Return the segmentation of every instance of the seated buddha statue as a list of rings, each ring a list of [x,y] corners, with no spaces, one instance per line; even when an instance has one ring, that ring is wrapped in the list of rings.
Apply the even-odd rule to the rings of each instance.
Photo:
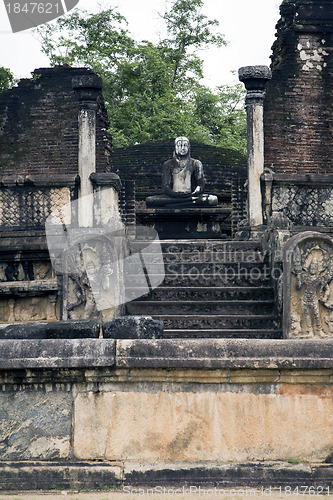
[[[218,205],[218,198],[214,195],[204,194],[205,181],[202,162],[198,160],[190,157],[190,141],[185,137],[178,137],[175,141],[175,150],[173,158],[166,161],[163,166],[162,179],[162,184],[163,194],[151,196],[146,199],[146,208],[153,208],[163,207],[167,208],[196,207],[210,207]]]

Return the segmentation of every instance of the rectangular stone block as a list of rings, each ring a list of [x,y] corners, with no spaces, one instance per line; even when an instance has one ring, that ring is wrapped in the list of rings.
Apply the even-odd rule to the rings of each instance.
[[[11,390],[0,392],[0,452],[1,460],[23,460],[38,459],[47,460],[68,457],[70,453],[72,410],[72,392],[60,391],[48,386],[46,390],[38,390],[34,387],[29,389],[15,391]]]
[[[109,366],[113,366],[115,359],[115,341],[106,339],[53,339],[43,340],[39,339],[29,340],[10,339],[12,340],[0,340],[0,365],[2,370],[9,369],[50,368],[72,368]]]
[[[146,340],[139,339],[137,340],[117,340],[116,347],[116,366],[122,368],[126,367],[155,368],[200,368],[267,369],[271,370],[282,369],[325,369],[333,367],[333,341],[324,339],[312,339],[305,342],[301,340],[243,339],[159,339]]]
[[[127,392],[91,392],[78,394],[75,400],[74,456],[81,459],[165,461],[209,461],[232,462],[288,460],[322,461],[330,454],[333,447],[333,398],[328,396],[329,389],[313,391],[302,390],[298,385],[294,391],[288,387],[283,390],[272,385],[263,393],[260,385],[247,386],[225,386],[224,391],[216,392],[211,390],[192,392],[168,392],[167,388],[142,392],[131,390]]]

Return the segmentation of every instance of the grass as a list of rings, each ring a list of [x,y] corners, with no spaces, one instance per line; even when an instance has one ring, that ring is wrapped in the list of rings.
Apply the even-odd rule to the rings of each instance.
[[[289,458],[288,461],[289,464],[297,465],[301,463],[301,460],[297,458]]]

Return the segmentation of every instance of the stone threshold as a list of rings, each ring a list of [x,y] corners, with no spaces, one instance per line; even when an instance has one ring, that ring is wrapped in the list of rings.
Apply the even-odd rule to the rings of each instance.
[[[31,340],[12,339],[0,340],[0,370],[16,369],[112,367],[117,368],[163,368],[226,369],[310,370],[333,369],[333,339],[300,340],[244,339],[149,339],[132,340],[105,338],[60,338],[45,339],[40,338]]]
[[[232,489],[246,488],[242,496],[269,496],[272,490],[280,490],[282,495],[289,495],[298,487],[298,494],[324,495],[331,494],[333,489],[333,468],[331,464],[274,462],[230,463],[225,464],[201,462],[153,463],[113,462],[31,461],[9,462],[1,461],[0,466],[0,492],[27,491],[59,491],[63,490],[88,491],[122,491],[127,494],[135,488],[143,488],[148,495],[160,492],[161,488],[186,489],[186,493],[198,493],[199,488],[211,489],[221,496],[224,488],[229,495]]]

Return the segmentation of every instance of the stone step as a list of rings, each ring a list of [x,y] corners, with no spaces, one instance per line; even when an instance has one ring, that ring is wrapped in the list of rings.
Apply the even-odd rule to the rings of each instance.
[[[192,239],[167,239],[157,242],[154,240],[141,239],[136,239],[130,242],[130,248],[144,248],[148,245],[152,246],[156,244],[156,246],[161,246],[163,250],[171,246],[191,250],[194,248],[203,249],[216,249],[217,251],[224,250],[246,249],[251,250],[263,250],[260,241],[251,241],[247,240],[243,241],[239,240],[223,240],[219,239],[208,239],[204,240]]]
[[[274,301],[270,300],[255,301],[251,300],[243,301],[193,301],[141,301],[137,300],[127,304],[127,310],[130,315],[141,315],[164,314],[173,315],[188,314],[197,315],[201,314],[206,315],[229,315],[233,316],[238,315],[247,316],[261,314],[273,315],[275,306]]]
[[[164,330],[163,338],[185,339],[188,338],[234,338],[257,339],[282,339],[283,335],[281,330],[277,329],[235,329],[231,330],[225,329],[226,330],[218,329],[190,329],[182,330],[184,329],[172,330]]]
[[[163,259],[164,264],[187,264],[198,263],[219,264],[236,263],[243,262],[249,265],[254,265],[258,263],[266,263],[268,260],[268,255],[260,250],[257,244],[245,245],[230,245],[229,243],[224,246],[220,239],[216,244],[209,245],[206,239],[201,246],[198,240],[189,245],[185,242],[177,242],[179,241],[170,242],[166,245],[154,244],[149,245],[138,242],[133,244],[132,253],[143,252],[146,262],[160,264]],[[161,257],[161,245],[163,255]]]
[[[215,252],[207,250],[201,251],[195,251],[191,252],[187,251],[178,251],[170,246],[170,249],[162,254],[159,252],[144,252],[144,258],[151,263],[159,263],[163,260],[164,264],[193,263],[208,263],[212,264],[219,263],[232,263],[245,262],[254,265],[257,263],[263,263],[267,262],[266,255],[258,251],[243,251],[239,250],[234,252],[230,251],[222,252]]]
[[[281,338],[281,332],[279,328],[279,320],[274,313],[275,307],[273,289],[270,285],[271,273],[267,257],[263,252],[259,242],[220,240],[187,240],[165,240],[147,247],[147,242],[135,242],[132,246],[132,251],[136,252],[144,249],[145,259],[149,264],[149,274],[153,281],[162,281],[161,270],[161,252],[162,248],[165,274],[162,284],[148,293],[140,294],[141,278],[135,275],[137,267],[129,268],[126,277],[126,296],[140,297],[127,304],[127,313],[134,315],[149,315],[164,322],[164,338]]]
[[[274,330],[278,328],[278,318],[273,315],[253,315],[249,316],[215,315],[190,315],[186,314],[182,315],[155,315],[150,315],[155,319],[163,321],[165,330],[233,330],[253,330],[262,330],[263,329]]]
[[[191,254],[201,253],[216,254],[249,253],[262,253],[262,247],[259,242],[249,241],[223,240],[219,239],[203,240],[178,240],[166,240],[155,242],[156,241],[138,240],[130,241],[130,250],[133,252],[144,251],[148,253],[159,253],[161,249],[166,254],[183,253],[185,252]]]
[[[154,275],[155,279],[163,286],[176,287],[219,287],[223,286],[228,287],[254,287],[269,286],[270,283],[269,276],[265,276],[263,272],[256,275],[250,272],[240,274],[229,272],[228,275],[221,272],[213,274],[208,272],[194,272],[191,274],[184,274],[180,272],[174,272],[173,274],[159,275]],[[126,289],[142,287],[142,275],[134,274],[124,276],[124,278]]]
[[[175,270],[181,270],[184,274],[193,268],[197,269],[200,271],[204,270],[212,273],[221,271],[222,272],[231,269],[240,272],[247,272],[253,269],[256,271],[258,269],[268,274],[270,273],[270,267],[268,263],[260,261],[255,262],[251,261],[238,261],[220,262],[188,261],[184,262],[180,261],[171,261],[169,262],[164,262],[164,266],[166,274],[175,272]],[[145,263],[149,265],[149,273],[156,274],[160,273],[161,265],[161,260],[154,262],[154,260],[149,258],[150,254],[145,257]],[[137,262],[132,263],[127,261],[125,268],[125,273],[130,274],[137,272]]]
[[[269,277],[271,271],[268,263],[256,262],[257,263],[238,261],[240,262],[214,263],[207,262],[171,263],[165,263],[165,274],[172,274],[176,273],[187,274],[199,273],[204,274],[209,274],[227,276],[236,276],[247,275],[249,274],[255,278],[257,275]],[[153,274],[155,269],[159,273],[160,266],[153,264],[149,266],[149,272]]]
[[[225,287],[187,287],[177,286],[179,287],[165,286],[161,285],[153,290],[149,294],[145,294],[146,290],[138,288],[132,290],[128,288],[126,292],[127,297],[131,298],[131,292],[133,298],[140,297],[139,301],[151,301],[184,300],[182,301],[191,300],[211,301],[222,300],[259,300],[273,300],[274,296],[273,287],[237,287],[233,286]]]
[[[148,208],[143,209],[137,208],[136,213],[136,219],[138,224],[144,226],[154,228],[157,232],[161,241],[172,238],[193,239],[205,239],[216,238],[223,239],[230,238],[231,232],[231,205],[227,206],[220,207],[198,207],[194,209],[191,207],[184,207],[180,209],[180,207]]]

